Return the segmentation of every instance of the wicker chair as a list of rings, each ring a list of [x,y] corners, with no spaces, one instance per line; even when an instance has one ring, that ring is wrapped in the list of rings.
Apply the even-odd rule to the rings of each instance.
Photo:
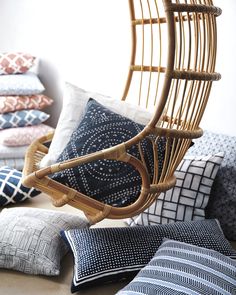
[[[81,157],[39,169],[37,164],[49,150],[44,144],[52,139],[53,135],[44,136],[36,141],[29,147],[26,157],[24,171],[24,185],[34,187],[49,195],[52,199],[55,206],[61,206],[68,204],[79,209],[83,210],[93,224],[105,218],[118,219],[133,216],[143,211],[154,202],[160,193],[173,187],[176,181],[174,172],[191,144],[192,139],[200,137],[203,133],[199,125],[206,107],[213,81],[220,80],[220,74],[215,72],[217,40],[216,17],[221,14],[221,10],[213,5],[213,0],[128,0],[131,19],[132,45],[131,58],[127,81],[122,100],[137,97],[137,104],[149,108],[155,107],[155,113],[147,126],[138,134],[124,143]],[[51,179],[47,175],[99,159],[109,159],[126,162],[133,166],[141,175],[142,183],[140,194],[135,202],[125,207],[115,207],[98,201]],[[141,140],[150,136],[156,139],[152,140],[154,157],[154,164],[156,171],[151,179],[145,167],[144,159],[140,160],[127,153],[127,149],[134,145],[139,145]],[[160,137],[166,137],[165,156],[161,173],[158,173],[158,157],[157,142]],[[156,123],[161,119],[161,125]]]

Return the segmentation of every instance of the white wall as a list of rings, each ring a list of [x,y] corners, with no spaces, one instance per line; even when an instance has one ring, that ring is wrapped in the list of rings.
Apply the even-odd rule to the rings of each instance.
[[[65,79],[83,88],[119,97],[121,96],[126,77],[130,54],[129,46],[130,46],[129,16],[127,0],[46,0],[0,0],[0,52],[12,50],[27,51],[41,58],[38,68],[39,75],[47,90],[47,94],[56,100],[54,104],[48,111],[52,113],[51,124],[55,126],[61,107],[62,98],[61,89]],[[236,120],[235,111],[236,107],[234,70],[236,63],[236,41],[234,34],[236,27],[236,21],[234,13],[236,12],[236,0],[215,0],[215,4],[223,8],[223,14],[218,19],[219,42],[217,71],[222,74],[222,81],[213,83],[213,88],[208,107],[202,123],[203,127],[211,130],[229,134],[236,135]]]

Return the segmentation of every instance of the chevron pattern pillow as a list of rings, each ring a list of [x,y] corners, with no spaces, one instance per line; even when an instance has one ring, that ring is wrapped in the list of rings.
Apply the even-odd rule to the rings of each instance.
[[[0,168],[0,206],[5,206],[9,204],[21,202],[29,198],[31,198],[36,196],[41,193],[38,191],[33,188],[28,188],[22,185],[21,181],[22,177],[22,172],[19,171],[15,169],[5,166]]]
[[[20,127],[37,125],[47,120],[50,116],[50,115],[38,110],[21,110],[23,111],[18,111],[4,114],[0,114],[0,130],[6,129],[7,128]]]
[[[149,225],[171,223],[178,221],[200,220],[205,218],[205,209],[208,203],[212,185],[217,173],[223,159],[224,153],[221,152],[214,155],[202,156],[185,156],[181,162],[175,173],[177,180],[175,187],[164,193],[161,193],[157,200],[147,209],[139,215],[126,220],[127,224],[132,226],[139,225]]]
[[[129,295],[133,294],[146,295],[160,294],[165,295],[176,294],[174,295],[187,294],[199,294],[203,295],[216,294],[236,294],[236,261],[233,260],[215,251],[177,241],[169,240],[165,240],[159,248],[155,255],[151,260],[127,286],[115,295]]]

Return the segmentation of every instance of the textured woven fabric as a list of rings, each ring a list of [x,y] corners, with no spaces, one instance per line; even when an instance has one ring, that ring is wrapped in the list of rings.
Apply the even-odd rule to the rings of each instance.
[[[9,128],[2,130],[0,130],[0,143],[7,146],[22,146],[31,144],[33,141],[54,130],[53,128],[47,125],[43,124],[38,124],[40,125],[22,127],[14,128]]]
[[[137,105],[130,104],[126,102],[100,94],[92,92],[87,91],[69,83],[66,82],[63,97],[63,106],[58,122],[53,139],[50,146],[48,154],[42,159],[41,164],[42,167],[56,163],[56,161],[63,151],[69,141],[72,134],[76,129],[80,123],[85,114],[86,106],[89,98],[93,98],[106,107],[110,110],[128,118],[134,121],[139,124],[146,125],[150,120],[153,114]]]
[[[56,211],[32,208],[22,208],[4,209],[0,215],[0,268],[14,269],[29,274],[58,275],[60,271],[60,259],[67,253],[68,248],[61,238],[60,235],[60,231],[73,228],[83,228],[88,226],[88,223],[86,219],[79,216]]]
[[[167,240],[162,244],[153,258],[126,287],[117,293],[117,295],[182,295],[186,294],[197,295],[231,295],[236,294],[236,261],[233,260],[215,251],[171,240]]]
[[[231,256],[236,258],[236,253],[225,238],[219,225],[216,220],[201,220],[203,221],[178,222],[171,224],[152,226],[129,227],[119,228],[92,228],[89,230],[78,230],[76,229],[62,232],[62,236],[70,246],[74,256],[74,274],[72,284],[72,292],[79,291],[80,287],[87,285],[96,284],[99,282],[108,282],[130,277],[147,264],[156,252],[161,243],[163,238],[167,238],[181,241],[216,250],[226,255]]]
[[[26,72],[28,73],[22,74],[0,75],[0,95],[33,95],[42,93],[45,89],[44,87],[37,76],[37,75],[31,72]]]
[[[196,220],[205,219],[205,209],[207,205],[212,185],[217,173],[223,158],[223,153],[218,153],[218,154],[206,156],[185,156],[181,162],[175,173],[177,180],[175,187],[164,193],[161,193],[157,200],[147,209],[142,213],[127,220],[128,225],[150,225],[168,223],[177,221]]]
[[[41,193],[33,188],[28,188],[24,186],[21,182],[22,176],[22,172],[19,171],[15,169],[5,166],[0,168],[0,206],[5,206],[12,203],[16,203],[21,202],[27,199],[37,196],[37,195]]]
[[[42,109],[46,107],[51,105],[54,101],[52,99],[44,95],[40,94],[36,95],[24,96],[14,95],[16,96],[0,96],[0,113],[4,113],[13,112],[21,110],[32,109]]]
[[[0,145],[0,159],[5,159],[20,158],[24,158],[25,156],[26,151],[28,147],[28,145],[19,147],[11,147],[5,146],[1,144]]]
[[[236,240],[236,137],[209,132],[205,130],[203,137],[196,140],[195,144],[187,153],[192,154],[199,155],[203,153],[214,153],[220,151],[224,152],[224,158],[218,172],[215,180],[213,184],[210,199],[208,205],[206,209],[206,218],[217,218],[220,222],[223,230],[226,236],[230,240]]]
[[[34,65],[35,57],[29,54],[20,52],[7,52],[5,53],[0,53],[0,75],[5,74],[11,74],[24,73],[27,71]]]
[[[22,170],[24,166],[24,162],[25,158],[24,157],[20,158],[16,158],[12,157],[14,158],[0,158],[0,167],[7,166],[13,168],[17,170]]]
[[[45,113],[39,110],[21,110],[23,111],[18,111],[4,114],[0,114],[0,130],[16,127],[21,127],[37,125],[47,120],[50,116],[50,115]]]
[[[68,169],[54,174],[50,177],[70,187],[102,202],[116,206],[125,206],[136,200],[140,193],[141,185],[141,177],[138,171],[133,168],[130,164],[111,160],[99,160],[73,168]],[[124,142],[137,134],[142,130],[144,126],[138,124],[133,121],[126,118],[109,110],[91,98],[87,105],[87,109],[84,117],[76,131],[72,135],[70,141],[60,157],[58,158],[58,162],[89,154],[115,145]],[[151,141],[144,139],[141,144],[142,148],[149,172],[153,175],[154,166],[153,161]],[[163,161],[165,152],[165,140],[161,138],[158,142],[158,153],[160,166]],[[137,146],[133,146],[129,149],[128,153],[140,159],[139,151]]]

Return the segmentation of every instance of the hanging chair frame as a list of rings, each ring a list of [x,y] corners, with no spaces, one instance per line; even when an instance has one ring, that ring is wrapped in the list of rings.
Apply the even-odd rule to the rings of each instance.
[[[139,134],[127,141],[116,146],[74,159],[54,164],[45,168],[38,168],[38,164],[48,152],[48,148],[44,144],[51,141],[53,137],[52,133],[37,140],[28,148],[23,172],[24,176],[23,183],[29,187],[34,187],[49,195],[55,206],[62,206],[68,204],[85,212],[91,223],[95,223],[105,218],[117,219],[130,217],[139,214],[152,204],[161,193],[173,187],[176,181],[174,172],[191,144],[192,139],[200,137],[203,133],[199,125],[207,103],[213,81],[220,80],[220,74],[215,72],[217,36],[216,25],[216,17],[221,14],[221,10],[213,5],[212,0],[198,1],[191,0],[182,2],[178,1],[162,0],[165,16],[160,16],[156,0],[153,2],[157,12],[157,17],[153,18],[149,0],[128,0],[131,20],[132,47],[129,72],[122,100],[126,100],[133,78],[134,73],[140,73],[138,104],[140,104],[144,75],[149,74],[145,103],[147,107],[151,96],[150,86],[152,82],[152,75],[159,75],[163,75],[163,82],[160,97],[154,99],[155,112],[151,120]],[[90,162],[107,159],[128,163],[138,170],[142,180],[142,185],[139,197],[133,204],[120,208],[105,204],[51,179],[48,175],[67,169]],[[140,141],[152,134],[157,138],[166,137],[166,152],[161,175],[151,180],[143,161],[127,153],[128,149],[134,145],[139,145]],[[159,61],[158,65],[153,64],[154,55],[153,51],[154,25],[159,26],[167,25],[167,40],[168,46],[166,67],[162,66]],[[151,37],[151,54],[150,63],[146,66],[144,57],[145,39],[145,29],[148,25]],[[142,44],[141,64],[137,64],[137,27],[141,28]],[[135,5],[139,1],[141,9],[141,18],[136,17]],[[144,1],[147,3],[148,19],[144,14],[143,6]],[[158,156],[154,151],[155,167],[158,167]],[[186,29],[190,30],[186,38]],[[188,42],[188,50],[184,48]]]

